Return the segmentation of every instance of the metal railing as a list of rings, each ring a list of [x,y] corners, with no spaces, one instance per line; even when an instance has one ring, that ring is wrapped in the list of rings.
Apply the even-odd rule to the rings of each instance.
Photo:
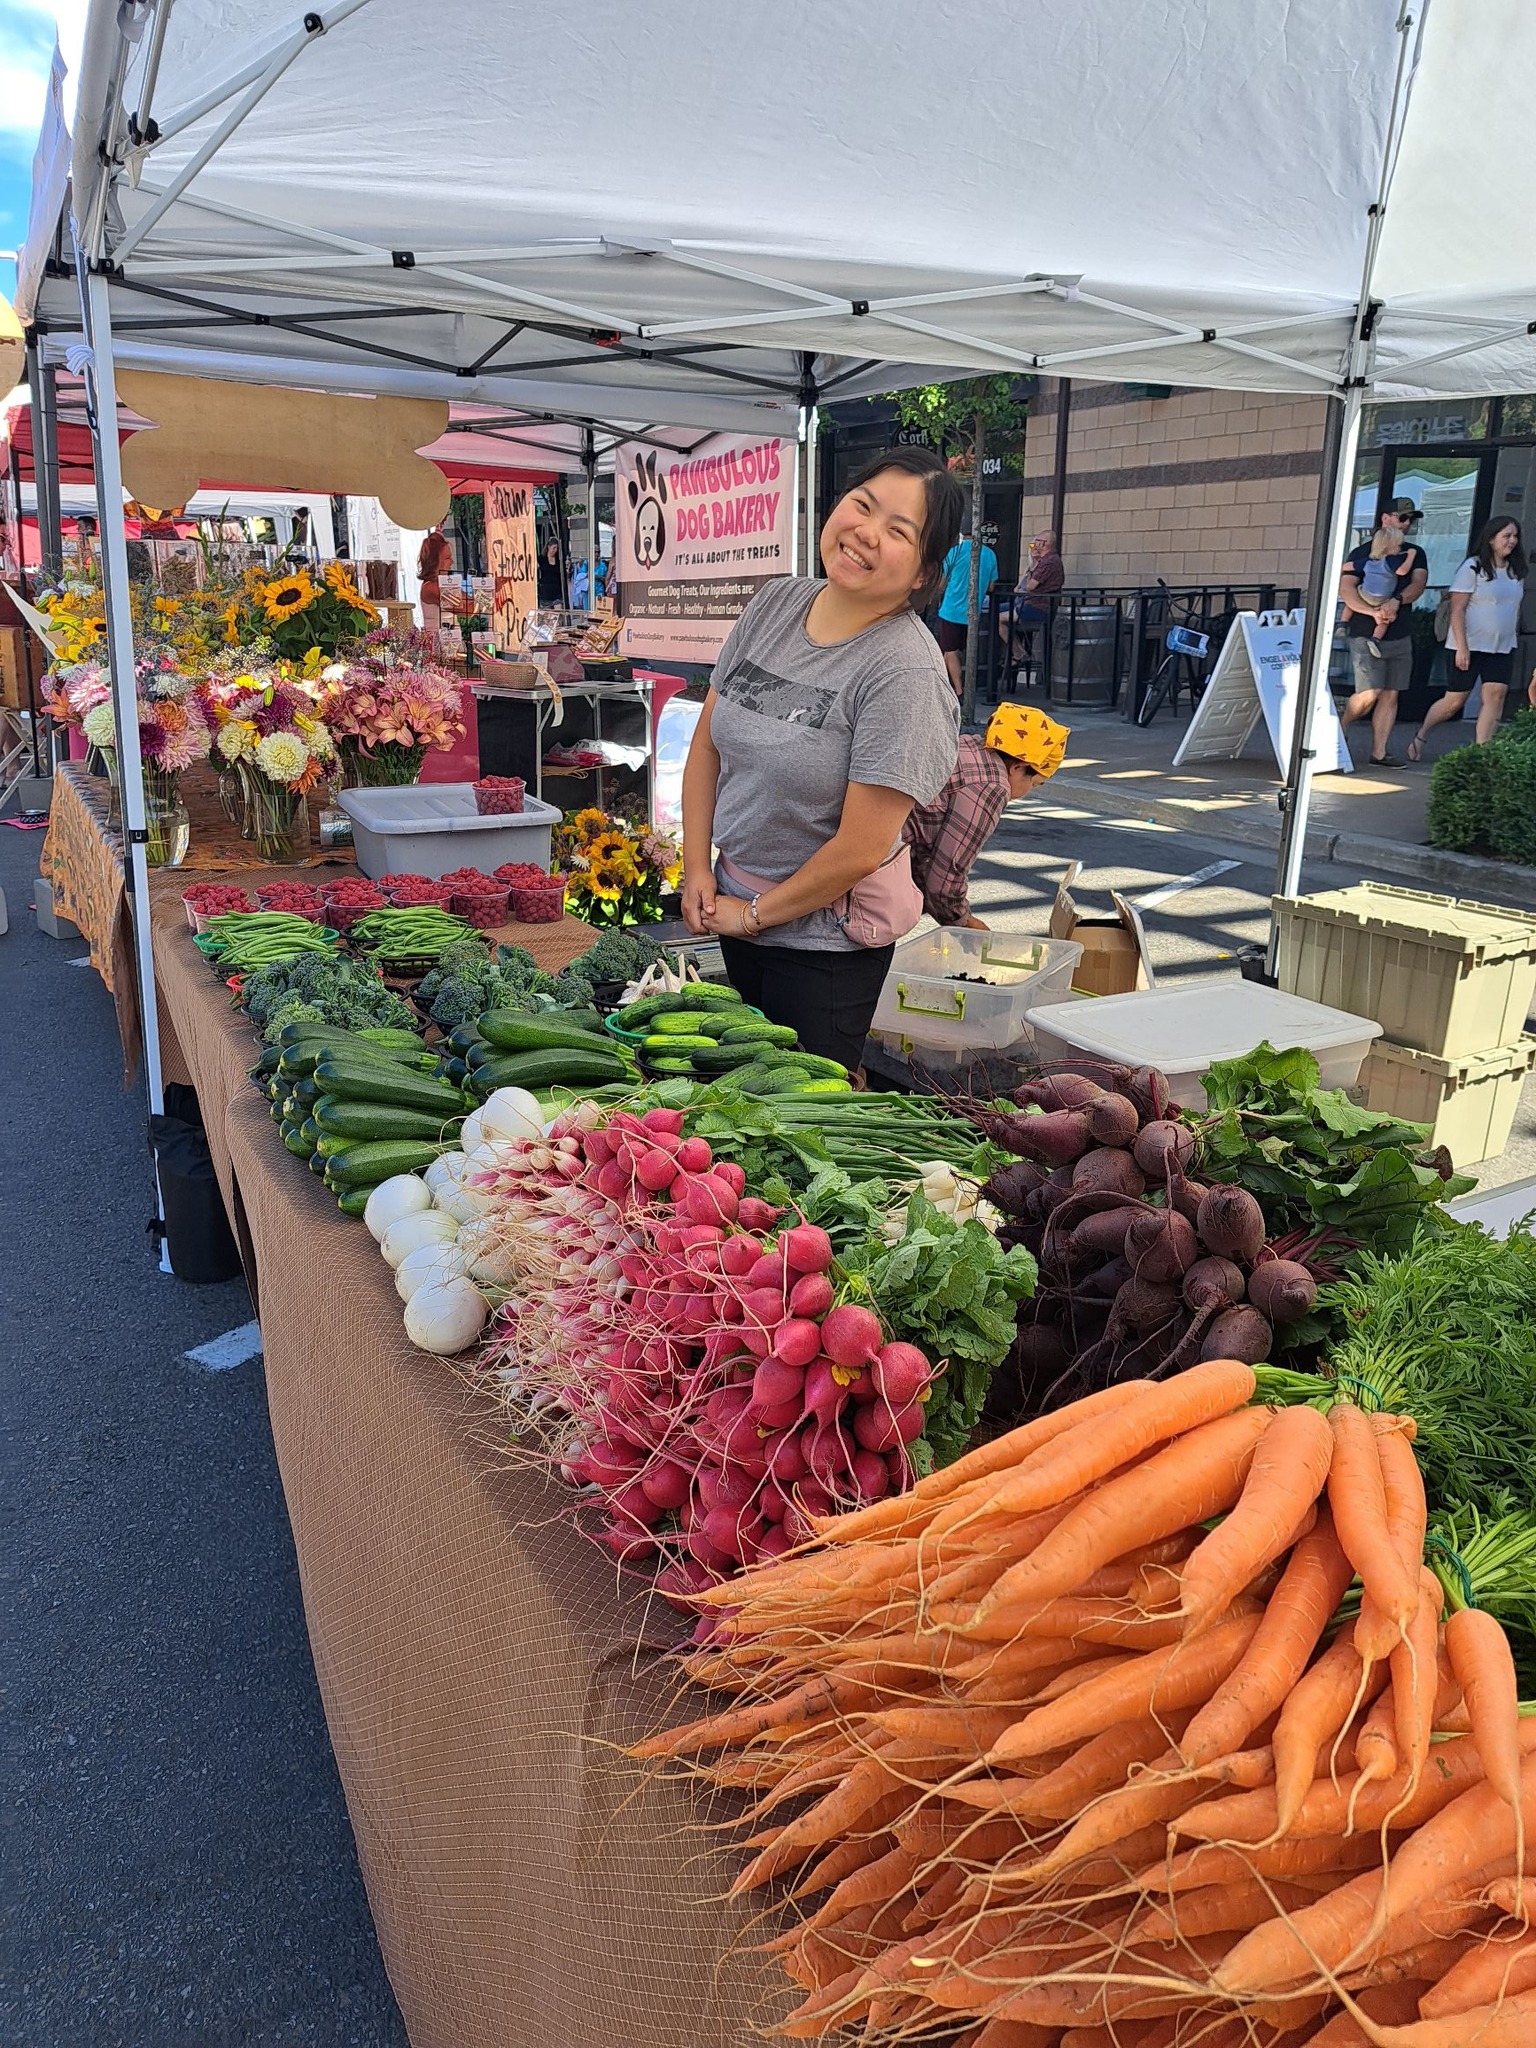
[[[1271,583],[1211,583],[1161,588],[1155,586],[1076,586],[1051,594],[1026,594],[1014,586],[996,585],[984,603],[978,656],[978,698],[992,703],[1020,688],[1042,690],[1052,703],[1068,706],[1100,706],[1133,717],[1147,682],[1161,658],[1163,636],[1171,623],[1187,623],[1211,635],[1212,664],[1237,612],[1295,608],[1304,601],[1302,588]],[[1028,605],[1047,614],[1043,620],[1016,619],[1015,608]]]

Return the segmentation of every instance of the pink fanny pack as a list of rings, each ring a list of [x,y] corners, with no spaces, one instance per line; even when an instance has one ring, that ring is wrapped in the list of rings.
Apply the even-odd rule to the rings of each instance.
[[[912,929],[923,913],[923,899],[911,872],[910,847],[903,841],[872,874],[866,876],[832,906],[835,919],[848,938],[860,947],[877,948],[893,944]],[[735,883],[757,895],[777,885],[771,880],[750,874],[723,854],[718,857],[721,870]]]

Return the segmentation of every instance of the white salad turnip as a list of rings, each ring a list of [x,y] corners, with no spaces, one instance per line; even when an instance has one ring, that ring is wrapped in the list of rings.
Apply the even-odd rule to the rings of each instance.
[[[432,1193],[424,1180],[413,1174],[402,1174],[383,1181],[372,1190],[364,1210],[364,1223],[377,1242],[381,1242],[392,1225],[409,1215],[431,1209]]]
[[[423,1244],[402,1258],[394,1270],[396,1289],[402,1300],[408,1302],[423,1285],[463,1274],[467,1268],[467,1257],[455,1242]]]
[[[536,1097],[526,1089],[508,1085],[494,1091],[465,1124],[477,1119],[480,1132],[485,1140],[537,1140],[545,1134],[542,1111]]]
[[[472,1344],[483,1329],[488,1313],[488,1303],[467,1277],[455,1276],[439,1282],[431,1282],[417,1290],[405,1307],[404,1325],[407,1338],[420,1349],[439,1355],[454,1355]]]
[[[424,1211],[418,1210],[404,1215],[387,1229],[379,1244],[382,1254],[392,1268],[397,1267],[407,1254],[426,1244],[444,1244],[454,1241],[460,1228],[447,1214],[429,1207]]]

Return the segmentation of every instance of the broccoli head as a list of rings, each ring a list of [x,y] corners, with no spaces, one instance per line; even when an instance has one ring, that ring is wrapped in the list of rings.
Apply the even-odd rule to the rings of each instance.
[[[497,1006],[495,993],[487,991],[486,984],[480,980],[463,975],[444,978],[432,1002],[431,1015],[434,1022],[446,1029],[471,1021],[488,1008]]]
[[[593,983],[573,968],[568,968],[554,977],[554,987],[551,991],[559,1007],[567,1009],[580,1009],[594,1007],[594,994]]]
[[[270,1011],[263,1034],[264,1042],[274,1044],[279,1042],[284,1028],[290,1023],[301,1022],[326,1023],[327,1019],[323,1011],[316,1005],[291,996]]]

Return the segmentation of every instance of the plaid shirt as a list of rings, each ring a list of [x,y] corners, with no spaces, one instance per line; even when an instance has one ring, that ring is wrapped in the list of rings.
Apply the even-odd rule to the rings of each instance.
[[[961,734],[956,766],[943,790],[931,803],[911,810],[902,835],[911,850],[912,871],[927,910],[941,925],[959,925],[969,916],[968,873],[997,824],[1010,796],[1007,764],[971,734]]]

